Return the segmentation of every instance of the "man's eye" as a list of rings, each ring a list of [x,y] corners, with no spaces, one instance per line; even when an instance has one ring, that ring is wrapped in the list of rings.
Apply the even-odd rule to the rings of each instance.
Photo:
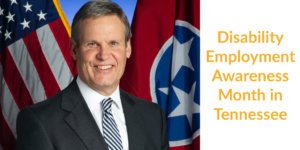
[[[89,49],[93,49],[98,47],[98,44],[94,42],[89,42],[85,44],[85,47]]]
[[[98,45],[94,42],[90,42],[86,45],[91,46],[95,46]]]
[[[117,42],[113,41],[114,42],[111,42],[112,47],[113,46],[117,45]]]

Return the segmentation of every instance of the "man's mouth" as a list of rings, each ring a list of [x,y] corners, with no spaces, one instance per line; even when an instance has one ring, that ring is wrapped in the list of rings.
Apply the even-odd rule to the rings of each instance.
[[[103,69],[108,69],[112,68],[112,65],[105,65],[103,66],[97,66],[97,68],[101,69],[105,70]]]

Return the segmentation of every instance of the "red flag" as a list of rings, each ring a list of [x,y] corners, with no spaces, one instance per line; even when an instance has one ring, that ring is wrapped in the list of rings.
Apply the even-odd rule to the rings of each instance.
[[[121,81],[121,87],[132,94],[150,101],[155,102],[161,105],[165,113],[168,123],[168,133],[171,150],[200,149],[200,57],[200,0],[138,0],[132,25],[132,30],[133,36],[131,40],[133,52],[127,63],[126,71]]]
[[[58,0],[41,0],[37,1],[19,0],[5,0],[0,2],[0,39],[1,43],[0,50],[0,79],[1,83],[0,94],[1,109],[0,120],[0,149],[7,150],[14,150],[16,141],[16,118],[19,111],[24,107],[44,100],[52,96],[67,86],[72,81],[73,77],[76,73],[75,63],[72,59],[69,50],[69,37],[68,33],[70,28],[66,19],[60,7]]]

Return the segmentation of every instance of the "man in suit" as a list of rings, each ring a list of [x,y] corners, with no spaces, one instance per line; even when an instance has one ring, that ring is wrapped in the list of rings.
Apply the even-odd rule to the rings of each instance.
[[[45,101],[25,108],[19,113],[17,121],[17,150],[115,150],[119,149],[130,150],[169,150],[168,140],[166,132],[166,123],[162,109],[156,104],[140,99],[129,94],[119,88],[119,83],[125,69],[126,61],[130,56],[131,52],[131,48],[130,41],[131,33],[128,21],[124,13],[120,7],[113,2],[105,1],[92,1],[85,4],[77,13],[74,18],[72,26],[72,36],[70,42],[70,46],[72,57],[76,60],[77,66],[78,74],[67,88]],[[114,131],[108,130],[112,127]],[[109,111],[105,108],[109,106]]]

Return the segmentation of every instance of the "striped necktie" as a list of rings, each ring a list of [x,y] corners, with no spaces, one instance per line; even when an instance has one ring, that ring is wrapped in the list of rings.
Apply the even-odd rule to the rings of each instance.
[[[109,149],[110,150],[123,150],[123,148],[120,134],[116,123],[113,117],[112,110],[111,112],[111,107],[113,100],[110,98],[106,99],[105,98],[102,102],[102,106],[104,111],[102,123],[103,125],[103,135],[105,142],[106,142]]]

